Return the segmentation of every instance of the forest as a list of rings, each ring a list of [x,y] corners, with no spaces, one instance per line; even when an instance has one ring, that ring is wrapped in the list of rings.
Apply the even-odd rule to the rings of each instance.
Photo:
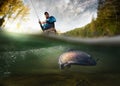
[[[69,31],[63,34],[67,36],[82,37],[98,37],[109,36],[113,36],[120,35],[120,7],[119,9],[120,5],[120,2],[117,0],[99,0],[98,7],[97,17],[96,19],[92,18],[92,19],[91,23],[90,23],[85,26],[80,28],[76,28],[73,30]]]

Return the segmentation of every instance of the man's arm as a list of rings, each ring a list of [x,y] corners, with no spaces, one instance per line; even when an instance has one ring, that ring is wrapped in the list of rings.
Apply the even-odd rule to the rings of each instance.
[[[44,31],[42,24],[42,23],[39,19],[39,23],[42,30]]]
[[[44,22],[39,21],[39,24],[45,24],[47,22],[43,21]]]

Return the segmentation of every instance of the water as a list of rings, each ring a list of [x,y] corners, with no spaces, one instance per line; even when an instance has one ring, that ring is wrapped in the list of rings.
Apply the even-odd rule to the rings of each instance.
[[[115,73],[119,73],[120,71],[119,64],[120,66],[120,47],[119,43],[112,43],[108,42],[108,44],[103,42],[104,43],[97,42],[99,43],[92,43],[88,42],[84,43],[80,42],[72,42],[61,40],[59,40],[43,36],[37,35],[38,36],[32,35],[23,35],[23,36],[15,34],[14,35],[10,34],[6,34],[8,35],[1,35],[1,39],[0,56],[0,75],[15,74],[27,74],[45,73],[56,73],[60,72],[59,66],[58,63],[58,59],[61,54],[70,49],[74,49],[86,52],[91,55],[95,59],[99,59],[96,66],[74,66],[74,65],[68,70],[67,71],[73,72],[92,73]]]

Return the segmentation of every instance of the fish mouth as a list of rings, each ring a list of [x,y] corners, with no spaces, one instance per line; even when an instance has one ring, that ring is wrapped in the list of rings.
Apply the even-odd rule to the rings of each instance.
[[[61,70],[67,68],[68,70],[71,66],[71,64],[61,64],[60,67]]]

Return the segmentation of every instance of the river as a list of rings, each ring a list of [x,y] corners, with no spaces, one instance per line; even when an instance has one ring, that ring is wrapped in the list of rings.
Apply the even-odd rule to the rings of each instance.
[[[54,74],[65,73],[63,74],[70,73],[74,74],[81,73],[91,74],[110,73],[115,73],[119,74],[120,72],[120,66],[119,68],[120,62],[120,46],[119,41],[120,37],[106,38],[101,38],[87,39],[79,38],[79,39],[67,37],[59,36],[49,36],[51,37],[44,35],[46,36],[40,35],[25,35],[9,33],[1,33],[0,42],[0,75],[1,77],[5,76],[10,77],[10,75],[28,74],[32,75],[30,74]],[[63,53],[69,50],[72,49],[83,51],[91,55],[95,59],[99,59],[96,66],[88,66],[72,65],[72,67],[70,69],[62,70],[62,72],[59,68],[58,61],[59,56]],[[18,86],[20,85],[15,85]]]

